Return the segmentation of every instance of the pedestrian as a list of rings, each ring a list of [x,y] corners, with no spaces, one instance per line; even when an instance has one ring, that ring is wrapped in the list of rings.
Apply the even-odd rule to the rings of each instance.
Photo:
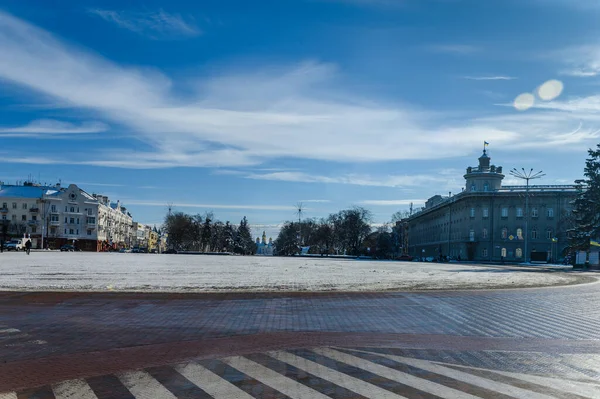
[[[30,239],[28,240],[27,240],[25,244],[26,250],[26,254],[29,255],[30,253],[31,248],[32,244],[31,243],[31,239]]]

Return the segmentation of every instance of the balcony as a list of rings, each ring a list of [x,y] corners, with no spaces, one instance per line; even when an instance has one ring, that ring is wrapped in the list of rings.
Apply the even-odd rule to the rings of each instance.
[[[39,212],[39,208],[37,207],[33,207],[29,209],[29,212],[33,213],[37,213]]]
[[[96,229],[97,225],[96,223],[86,223],[87,228],[90,229]]]
[[[26,222],[28,223],[27,224],[31,226],[37,226],[39,221],[37,220],[30,220]]]
[[[60,225],[60,221],[51,221],[49,222],[51,226],[58,226]]]
[[[8,209],[7,207],[4,207],[0,208],[0,213],[8,213]]]

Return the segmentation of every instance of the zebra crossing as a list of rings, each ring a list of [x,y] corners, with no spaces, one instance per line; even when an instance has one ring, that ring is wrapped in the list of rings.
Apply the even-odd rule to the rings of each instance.
[[[162,399],[189,398],[238,399],[262,398],[271,399],[361,399],[365,398],[388,399],[444,398],[453,399],[490,398],[518,398],[537,399],[560,398],[600,398],[600,381],[570,379],[488,369],[409,357],[391,348],[367,348],[321,347],[320,348],[283,350],[206,360],[200,360],[166,366],[159,366],[107,375],[65,381],[47,386],[13,392],[0,393],[0,399]]]

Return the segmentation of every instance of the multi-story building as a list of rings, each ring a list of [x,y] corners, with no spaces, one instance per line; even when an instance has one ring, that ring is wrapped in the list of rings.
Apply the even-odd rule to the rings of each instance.
[[[485,149],[477,167],[468,167],[464,176],[467,184],[461,193],[447,196],[435,195],[428,200],[423,208],[402,221],[408,240],[408,254],[417,257],[432,257],[449,256],[465,260],[488,261],[524,261],[526,246],[528,251],[527,260],[532,259],[531,253],[536,251],[535,258],[539,258],[539,252],[545,252],[545,259],[558,258],[567,246],[567,231],[571,217],[571,201],[576,197],[576,189],[574,185],[535,185],[503,186],[502,181],[505,177],[501,166],[490,165],[490,159]],[[529,199],[529,215],[526,211],[526,198]]]
[[[86,192],[73,183],[66,188],[58,184],[54,186],[43,186],[27,182],[22,185],[6,185],[0,182],[0,223],[5,226],[8,237],[31,236],[33,248],[58,248],[66,243],[73,244],[81,250],[99,251],[129,246],[132,239],[132,217],[119,202],[111,203],[107,197]]]

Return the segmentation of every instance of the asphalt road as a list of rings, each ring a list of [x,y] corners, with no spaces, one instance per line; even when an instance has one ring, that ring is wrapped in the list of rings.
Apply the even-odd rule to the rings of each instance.
[[[183,294],[0,293],[0,393],[0,399],[12,398],[339,398],[540,397],[600,397],[600,283],[575,286],[510,290],[376,293]]]

